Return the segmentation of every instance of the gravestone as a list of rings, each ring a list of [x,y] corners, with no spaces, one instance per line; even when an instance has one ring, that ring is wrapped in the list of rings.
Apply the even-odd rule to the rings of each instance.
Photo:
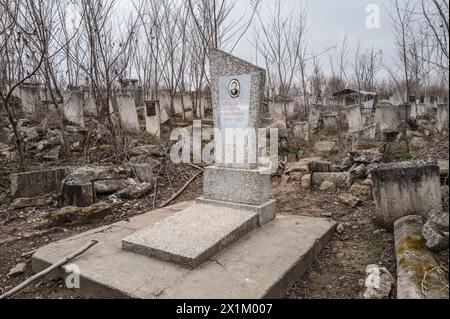
[[[345,110],[348,124],[349,128],[349,133],[359,132],[362,128],[363,130],[363,124],[364,124],[362,120],[361,107],[359,104],[349,106],[345,107]]]
[[[140,130],[138,117],[134,99],[133,96],[127,93],[118,93],[116,99],[117,97],[117,104],[119,112],[119,116],[122,126],[127,132],[134,133],[138,133]]]
[[[158,138],[160,138],[160,111],[158,103],[155,99],[150,101],[144,101],[145,110],[146,126],[146,132]]]
[[[213,112],[215,128],[215,166],[205,167],[204,176],[203,197],[198,198],[195,205],[165,221],[139,231],[123,239],[121,248],[192,268],[197,266],[228,245],[255,228],[264,224],[275,218],[275,201],[270,199],[270,171],[266,168],[258,168],[258,157],[257,130],[260,124],[260,111],[263,99],[263,92],[265,85],[265,70],[221,51],[212,49],[210,55]]]
[[[63,93],[65,102],[64,105],[64,115],[66,120],[79,126],[84,127],[84,113],[83,109],[84,105],[84,100],[83,93],[79,91],[66,91]]]

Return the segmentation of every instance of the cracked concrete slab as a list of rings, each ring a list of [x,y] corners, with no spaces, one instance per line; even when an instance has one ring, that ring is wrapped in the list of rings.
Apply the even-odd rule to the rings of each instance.
[[[279,216],[265,225],[250,232],[196,268],[190,269],[165,261],[121,249],[121,239],[133,233],[137,229],[148,227],[161,220],[176,213],[176,209],[164,208],[132,218],[128,221],[124,221],[89,231],[48,245],[38,249],[32,258],[33,271],[38,272],[74,251],[92,239],[97,239],[99,243],[71,262],[78,266],[80,271],[80,288],[75,291],[83,296],[98,298],[255,298],[282,298],[287,290],[306,270],[333,234],[336,223],[328,219],[297,216]],[[61,268],[49,275],[63,278],[69,274]]]

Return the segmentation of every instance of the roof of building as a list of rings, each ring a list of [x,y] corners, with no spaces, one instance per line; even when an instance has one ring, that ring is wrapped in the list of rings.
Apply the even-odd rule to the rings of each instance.
[[[375,92],[371,92],[359,90],[349,89],[348,88],[334,93],[333,96],[346,95],[353,95],[357,94],[362,95],[366,95],[377,96],[377,93]]]

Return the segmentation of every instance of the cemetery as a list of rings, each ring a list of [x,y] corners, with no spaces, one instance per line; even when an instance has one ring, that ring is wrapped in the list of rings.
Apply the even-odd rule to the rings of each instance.
[[[91,55],[89,71],[74,48],[59,51],[67,65],[67,78],[86,76],[88,80],[59,84],[47,56],[30,76],[7,78],[0,74],[0,299],[412,299],[448,299],[449,112],[448,89],[438,76],[435,84],[380,82],[375,76],[363,84],[366,74],[354,74],[355,79],[345,81],[334,74],[326,79],[314,55],[306,77],[302,64],[292,66],[292,88],[271,55],[269,30],[256,35],[267,42],[255,51],[266,59],[262,62],[212,42],[205,43],[196,12],[202,2],[179,5],[184,15],[171,16],[197,32],[190,35],[173,21],[164,21],[170,28],[156,35],[134,25],[128,42],[110,48],[114,63],[101,50],[93,55],[105,63],[97,65]],[[144,16],[162,18],[151,0],[136,12],[137,21]],[[380,58],[372,49],[355,57],[364,69],[367,60]],[[147,48],[134,43],[135,29],[141,31],[139,42],[149,35]],[[175,29],[181,34],[173,48],[169,35]],[[200,308],[179,310],[200,314],[210,310]],[[255,1],[254,13],[261,23],[259,2]],[[284,40],[286,47],[297,41],[293,34]],[[161,10],[175,14],[176,10],[167,3]],[[151,53],[141,62],[140,49]],[[166,46],[162,57],[155,44]],[[99,50],[96,44],[84,44],[92,50]],[[297,59],[309,60],[298,52]]]

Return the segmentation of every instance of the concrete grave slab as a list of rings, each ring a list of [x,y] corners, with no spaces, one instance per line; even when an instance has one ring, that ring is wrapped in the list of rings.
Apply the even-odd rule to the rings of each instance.
[[[136,252],[163,260],[179,264],[186,267],[194,268],[202,263],[215,254],[253,229],[257,227],[257,214],[252,211],[221,206],[202,204],[195,204],[174,215],[163,220],[153,225],[136,232],[122,240],[122,248],[126,250]]]
[[[190,269],[154,258],[121,249],[121,239],[131,234],[136,230],[151,226],[175,213],[178,209],[191,205],[191,203],[182,203],[181,207],[168,207],[137,216],[129,220],[91,230],[50,244],[37,250],[32,259],[33,272],[38,272],[84,245],[88,241],[96,239],[99,243],[73,261],[80,269],[80,288],[75,291],[85,297],[108,298],[218,298],[222,299],[243,298],[282,298],[293,283],[298,280],[333,235],[336,223],[328,219],[297,216],[278,216],[271,222],[252,231],[195,269]],[[49,278],[68,276],[62,267],[49,275]]]

